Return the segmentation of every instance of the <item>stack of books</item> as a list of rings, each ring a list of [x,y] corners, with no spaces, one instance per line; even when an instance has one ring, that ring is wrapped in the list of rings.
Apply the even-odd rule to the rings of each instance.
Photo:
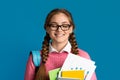
[[[75,55],[71,53],[69,53],[62,67],[60,68],[59,68],[49,71],[49,74],[50,80],[91,80],[89,79],[93,76],[92,75],[94,72],[96,68],[95,62],[91,60],[86,59],[82,57]]]

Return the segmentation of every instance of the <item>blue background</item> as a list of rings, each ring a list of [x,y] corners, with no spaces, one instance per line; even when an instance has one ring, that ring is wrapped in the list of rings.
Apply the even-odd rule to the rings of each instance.
[[[0,80],[23,80],[24,78],[24,74],[27,60],[29,55],[29,51],[32,50],[40,50],[43,39],[45,32],[43,27],[46,16],[49,11],[55,8],[65,8],[69,10],[72,13],[76,27],[75,32],[77,41],[80,48],[88,52],[92,59],[92,60],[96,61],[96,63],[97,67],[96,72],[98,79],[99,80],[120,80],[119,76],[120,68],[119,62],[120,58],[119,59],[120,49],[120,2],[116,0],[42,0],[44,1],[36,0],[3,0],[5,1],[0,1]]]

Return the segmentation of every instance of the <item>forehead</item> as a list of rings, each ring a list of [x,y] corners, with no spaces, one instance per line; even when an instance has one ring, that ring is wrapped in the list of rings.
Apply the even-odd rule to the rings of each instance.
[[[63,23],[69,23],[69,21],[68,16],[67,16],[63,13],[60,13],[56,14],[53,16],[52,17],[50,21],[50,22]]]

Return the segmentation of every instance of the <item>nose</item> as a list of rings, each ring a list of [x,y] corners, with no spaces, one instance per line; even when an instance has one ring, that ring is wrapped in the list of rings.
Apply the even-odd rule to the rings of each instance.
[[[57,31],[62,31],[61,26],[58,26]]]

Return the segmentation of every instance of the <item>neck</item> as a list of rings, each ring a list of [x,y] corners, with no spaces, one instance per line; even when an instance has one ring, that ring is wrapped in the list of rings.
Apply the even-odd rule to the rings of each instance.
[[[59,42],[55,43],[57,42],[52,42],[52,46],[59,52],[65,47],[68,42],[68,41],[64,42]]]

